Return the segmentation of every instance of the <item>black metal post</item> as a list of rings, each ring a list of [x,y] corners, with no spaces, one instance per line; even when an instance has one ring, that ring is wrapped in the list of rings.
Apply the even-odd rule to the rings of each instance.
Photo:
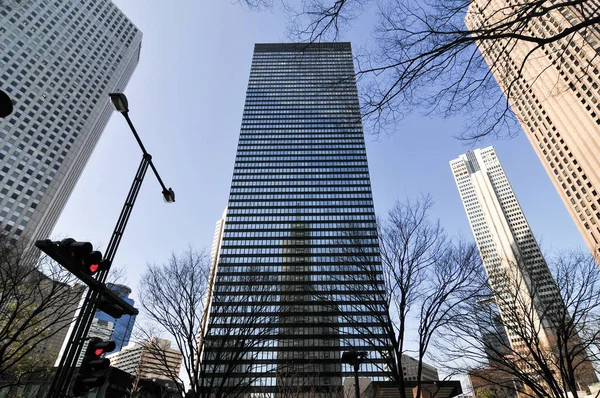
[[[71,379],[75,370],[76,364],[82,348],[84,340],[88,333],[96,310],[99,293],[89,288],[79,314],[76,320],[62,357],[54,377],[47,398],[63,398],[69,396],[68,391]],[[115,256],[123,234],[140,189],[148,167],[151,161],[151,157],[148,153],[144,153],[137,172],[130,189],[117,223],[105,252],[105,258],[112,263]],[[102,283],[106,281],[109,270],[108,268],[98,274],[97,280]]]
[[[360,364],[364,361],[368,354],[368,352],[364,351],[359,352],[352,348],[348,351],[343,352],[342,356],[341,361],[346,364],[352,365],[354,370],[355,384],[355,398],[360,398],[359,378],[358,373],[360,368]]]
[[[355,398],[360,398],[359,380],[358,371],[359,373],[360,363],[357,358],[357,360],[354,365],[355,379]]]
[[[122,113],[126,120],[132,132],[142,151],[144,155],[149,155],[146,150],[130,118],[129,117],[128,112],[122,112]],[[149,160],[149,164],[152,170],[160,184],[162,188],[164,194],[169,191],[163,182],[156,169],[152,161],[150,156]]]

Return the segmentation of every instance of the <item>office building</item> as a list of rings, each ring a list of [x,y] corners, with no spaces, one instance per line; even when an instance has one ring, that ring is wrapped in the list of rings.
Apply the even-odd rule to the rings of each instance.
[[[404,379],[406,381],[418,381],[418,360],[407,355],[402,355],[401,363],[402,363]],[[421,381],[438,381],[439,377],[437,368],[425,362],[422,362]]]
[[[113,111],[108,98],[108,92],[123,91],[137,64],[140,52],[142,34],[122,12],[109,0],[86,2],[75,0],[56,1],[26,1],[0,6],[0,86],[14,101],[14,112],[5,119],[0,119],[0,232],[27,244],[33,240],[48,238],[58,218]]]
[[[506,93],[510,90],[509,103],[587,245],[594,255],[600,255],[600,153],[600,52],[600,27],[595,23],[583,29],[554,42],[550,42],[532,52],[537,44],[528,41],[509,39],[481,42],[479,48],[502,90]],[[521,33],[540,38],[553,36],[578,23],[597,15],[600,4],[596,1],[587,1],[580,4],[554,8],[538,17],[527,18]],[[508,3],[502,0],[473,0],[466,17],[466,24],[471,29],[485,28],[498,23],[497,15],[502,15],[504,23],[518,15],[508,16],[512,7],[522,6],[522,2]]]
[[[51,279],[40,272],[35,278],[40,278],[33,283],[34,288],[24,286],[24,294],[30,297],[24,302],[22,298],[18,299],[23,303],[29,303],[28,306],[32,308],[43,308],[39,315],[39,321],[28,322],[28,328],[24,333],[32,333],[33,327],[39,324],[39,329],[44,331],[31,340],[33,348],[27,358],[32,364],[45,362],[51,365],[57,361],[70,327],[74,321],[81,300],[85,292],[84,286],[78,284],[72,285]],[[22,316],[28,312],[18,311],[18,315]]]
[[[171,380],[173,376],[178,376],[180,371],[183,356],[180,351],[171,347],[171,342],[167,340],[153,337],[142,343],[134,343],[122,348],[121,351],[114,354],[107,355],[111,362],[111,366],[122,370],[141,379],[150,379]]]
[[[108,337],[108,339],[114,341],[116,345],[114,352],[120,351],[124,346],[128,345],[132,333],[136,318],[136,315],[124,315],[117,319],[101,311],[97,311],[94,319],[105,321],[114,325],[112,333]],[[131,294],[131,289],[125,285],[109,283],[106,285],[120,296],[119,297],[132,306],[134,306],[135,301],[128,296]]]
[[[350,366],[341,364],[341,354],[352,347],[368,353],[368,360],[361,367],[360,375],[375,380],[387,379],[386,365],[377,350],[386,348],[386,336],[377,320],[387,314],[384,304],[374,301],[375,290],[383,288],[372,196],[350,43],[321,43],[317,44],[255,44],[230,195],[223,228],[211,306],[209,332],[205,338],[203,364],[207,373],[214,375],[214,387],[225,377],[225,393],[261,394],[328,397],[342,392],[343,380],[354,375]],[[378,282],[377,287],[365,281],[369,269]],[[366,329],[372,336],[370,344],[363,335]],[[361,250],[355,254],[356,242],[360,242]],[[373,346],[374,335],[380,343]]]
[[[520,206],[493,147],[488,147],[468,152],[451,161],[450,164],[476,243],[478,247],[495,301],[513,352],[521,352],[523,348],[523,334],[536,333],[540,349],[555,352],[556,336],[555,325],[551,320],[563,304],[558,288]],[[589,380],[582,378],[581,382],[583,389],[593,382],[597,381],[593,371],[585,372],[591,366],[591,362],[584,362],[578,369],[589,376]]]

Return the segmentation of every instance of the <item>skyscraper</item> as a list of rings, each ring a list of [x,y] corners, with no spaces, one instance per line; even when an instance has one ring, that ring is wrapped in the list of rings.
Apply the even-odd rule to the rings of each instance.
[[[481,255],[493,294],[513,352],[522,350],[523,336],[529,333],[536,333],[540,348],[549,352],[554,352],[557,339],[556,335],[557,329],[552,313],[564,313],[563,303],[557,286],[495,152],[493,146],[468,152],[451,161],[450,165],[474,236]],[[589,379],[580,381],[584,387],[596,380],[593,371],[585,373]],[[591,364],[588,362],[581,364],[580,369],[591,369]],[[487,326],[494,326],[493,322]],[[500,333],[498,337],[505,337]]]
[[[207,374],[214,375],[214,387],[224,380],[225,391],[252,386],[243,393],[266,393],[278,396],[289,394],[331,396],[341,391],[343,379],[354,374],[349,366],[341,364],[341,353],[351,348],[368,352],[370,358],[361,368],[361,376],[382,381],[387,374],[381,357],[354,324],[368,325],[371,334],[386,342],[381,326],[374,321],[374,310],[380,315],[386,311],[384,305],[367,307],[355,294],[360,290],[364,300],[372,299],[373,291],[357,282],[364,272],[357,262],[381,270],[371,189],[350,43],[321,43],[317,44],[255,44],[229,201],[223,231],[210,315],[210,326],[205,341],[203,361]],[[361,240],[361,253],[354,255],[350,264],[344,253],[353,249],[349,236]]]
[[[114,91],[123,91],[137,64],[140,52],[142,34],[110,0],[83,2],[75,0],[61,1],[25,1],[0,7],[0,87],[9,94],[16,106],[12,115],[0,121],[0,232],[13,237],[20,237],[26,243],[36,239],[48,238],[61,212],[97,142],[112,112],[107,93]]]
[[[510,91],[509,102],[527,136],[590,250],[596,256],[600,255],[600,154],[600,56],[600,27],[594,24],[556,41],[548,43],[532,52],[537,45],[531,42],[509,38],[480,44],[479,48],[504,93]],[[575,6],[555,7],[537,17],[527,17],[520,33],[540,38],[556,35],[598,13],[599,1],[587,1]],[[473,0],[465,21],[470,29],[484,28],[498,23],[498,15],[502,15],[503,22],[521,15],[510,15],[511,7],[519,7],[524,2],[516,2],[514,6],[503,0]]]

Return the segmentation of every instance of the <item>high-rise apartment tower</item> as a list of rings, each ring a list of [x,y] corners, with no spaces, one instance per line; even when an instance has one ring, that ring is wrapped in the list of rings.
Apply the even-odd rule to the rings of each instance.
[[[535,43],[511,38],[480,43],[479,48],[501,88],[506,93],[510,90],[509,100],[511,107],[585,241],[594,255],[600,255],[600,155],[600,56],[600,26],[593,24],[554,42],[548,43],[534,51]],[[540,38],[553,36],[593,16],[597,17],[600,9],[600,1],[591,0],[575,5],[551,8],[537,17],[527,17],[525,23],[519,23],[523,32],[512,32]],[[470,29],[484,28],[508,22],[510,18],[522,18],[520,14],[510,12],[528,1],[511,3],[504,0],[472,0],[465,22]]]
[[[512,351],[520,352],[524,333],[536,333],[540,348],[555,352],[557,338],[556,333],[557,328],[552,314],[564,314],[563,302],[556,283],[543,256],[493,147],[489,147],[468,152],[451,161],[450,165],[494,296]],[[581,380],[582,390],[597,380],[589,362],[581,363],[580,369],[589,370]],[[573,336],[572,344],[576,344],[577,336]],[[503,333],[497,336],[504,338]]]
[[[340,393],[344,378],[353,376],[352,368],[341,363],[341,354],[351,348],[368,352],[368,359],[361,367],[361,376],[382,381],[388,373],[374,346],[363,338],[358,326],[368,326],[370,333],[385,343],[386,337],[373,315],[385,314],[384,305],[373,307],[373,285],[358,282],[366,276],[361,269],[381,270],[372,196],[350,43],[320,43],[316,44],[256,44],[254,52],[228,206],[223,231],[210,315],[210,326],[205,341],[203,361],[207,374],[214,376],[213,389],[223,380],[226,389],[246,388],[243,394],[266,393],[275,396],[331,396]],[[360,239],[361,253],[354,251],[356,239]]]
[[[114,91],[123,91],[138,62],[142,34],[110,0],[83,2],[77,0],[43,1],[2,2],[0,16],[0,86],[13,100],[15,110],[9,117],[0,120],[0,233],[20,238],[27,243],[34,239],[48,238],[61,212],[96,144],[112,112],[107,93]]]

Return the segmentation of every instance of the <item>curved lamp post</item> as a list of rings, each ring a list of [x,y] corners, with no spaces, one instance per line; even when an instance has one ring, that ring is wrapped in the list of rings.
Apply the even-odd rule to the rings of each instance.
[[[151,167],[162,188],[163,200],[168,203],[175,203],[175,195],[172,189],[166,187],[159,175],[152,161],[152,156],[147,152],[128,115],[128,102],[126,96],[122,93],[110,93],[109,95],[114,108],[124,116],[143,153],[141,162],[128,194],[112,235],[104,253],[104,259],[111,263],[115,256],[146,173],[148,166]],[[83,338],[87,335],[101,295],[94,290],[89,289],[81,308],[53,379],[49,392],[48,398],[63,398],[67,392],[69,384],[74,372],[77,359],[82,348]],[[97,279],[100,283],[105,283],[109,268],[99,272]]]
[[[153,164],[151,155],[147,152],[128,114],[129,111],[128,106],[128,101],[126,97],[123,93],[110,93],[109,96],[114,109],[122,114],[126,120],[135,138],[155,175],[163,190],[162,192],[164,201],[168,203],[172,203],[175,202],[175,195],[172,189],[166,187]]]

